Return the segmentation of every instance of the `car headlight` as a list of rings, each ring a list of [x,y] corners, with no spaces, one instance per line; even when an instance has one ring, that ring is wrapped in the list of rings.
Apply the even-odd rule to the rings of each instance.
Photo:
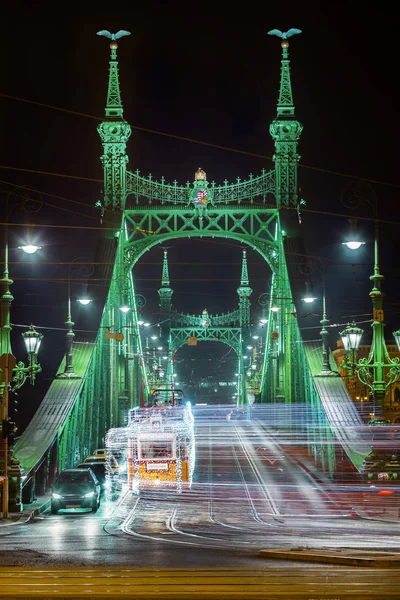
[[[56,493],[52,493],[52,497],[55,499],[60,499],[62,496],[60,494]]]
[[[95,492],[93,491],[89,492],[84,495],[84,498],[89,498],[94,496]]]

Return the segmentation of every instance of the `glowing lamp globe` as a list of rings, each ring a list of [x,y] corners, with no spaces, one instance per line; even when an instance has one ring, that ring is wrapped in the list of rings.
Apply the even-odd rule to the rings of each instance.
[[[93,301],[89,298],[84,297],[77,300],[81,305],[85,306],[91,303]]]
[[[360,248],[361,246],[361,245],[365,244],[365,242],[352,240],[352,241],[343,242],[342,245],[346,245],[350,250],[356,250]]]
[[[345,351],[353,351],[357,350],[360,344],[361,338],[364,332],[362,329],[357,327],[355,321],[350,325],[349,323],[346,327],[340,334]]]
[[[27,245],[24,245],[17,248],[23,250],[24,253],[29,254],[34,254],[37,250],[41,249],[41,247],[36,245],[30,244]]]
[[[22,335],[26,348],[28,355],[37,355],[40,347],[43,336],[41,333],[37,332],[32,324],[26,332],[22,333]]]
[[[316,299],[316,298],[313,293],[312,287],[312,283],[310,281],[306,281],[305,283],[306,287],[306,292],[304,298],[303,296],[303,301],[308,304],[313,303]]]

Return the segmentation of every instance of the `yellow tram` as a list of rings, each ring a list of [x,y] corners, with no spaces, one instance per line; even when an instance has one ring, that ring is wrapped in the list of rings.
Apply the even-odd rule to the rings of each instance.
[[[191,488],[195,459],[194,421],[190,403],[179,406],[166,405],[131,409],[128,415],[128,427],[111,429],[106,435],[106,448],[110,456],[116,457],[120,465],[120,488],[124,485],[130,490],[138,493],[143,488],[175,489],[179,494],[185,488]]]

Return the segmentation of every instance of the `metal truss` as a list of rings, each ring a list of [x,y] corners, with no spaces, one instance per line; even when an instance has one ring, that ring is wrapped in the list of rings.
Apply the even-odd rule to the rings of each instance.
[[[221,342],[228,345],[240,356],[242,345],[242,339],[241,328],[213,327],[181,328],[172,327],[170,330],[170,350],[176,352],[179,348],[188,343],[188,337],[196,337],[198,341],[212,341]]]
[[[124,211],[124,227],[126,235],[124,260],[127,268],[132,268],[142,254],[155,245],[170,239],[198,237],[216,237],[229,238],[248,245],[259,252],[265,259],[274,272],[278,263],[278,246],[276,240],[276,232],[278,211],[274,209],[249,207],[196,209],[147,207]]]

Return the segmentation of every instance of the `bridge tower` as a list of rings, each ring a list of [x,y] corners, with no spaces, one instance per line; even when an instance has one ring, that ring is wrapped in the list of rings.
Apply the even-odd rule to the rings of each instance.
[[[128,162],[128,157],[126,153],[126,144],[131,134],[131,127],[123,117],[123,108],[120,91],[117,55],[118,44],[114,40],[110,44],[110,53],[108,87],[105,115],[106,119],[99,125],[97,129],[103,144],[103,154],[101,158],[104,174],[104,196],[101,204],[104,210],[120,211],[124,209],[126,197],[126,166]]]
[[[160,317],[160,335],[163,345],[169,345],[169,340],[171,323],[172,307],[172,299],[173,291],[170,286],[168,260],[168,253],[167,249],[164,249],[162,273],[161,286],[158,291],[160,301],[159,304],[161,314]]]
[[[273,159],[275,163],[276,183],[276,200],[278,208],[285,207],[297,207],[299,203],[298,198],[298,188],[297,175],[299,156],[297,152],[297,145],[304,126],[296,119],[292,91],[289,54],[289,43],[287,39],[283,39],[281,43],[282,50],[280,84],[276,118],[270,123],[270,132],[275,144],[275,153]]]

